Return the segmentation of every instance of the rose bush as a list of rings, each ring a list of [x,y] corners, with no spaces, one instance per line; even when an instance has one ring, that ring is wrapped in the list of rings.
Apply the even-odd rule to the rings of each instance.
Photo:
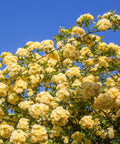
[[[8,52],[1,53],[0,60],[1,69],[0,72],[0,143],[3,144],[61,144],[105,144],[111,143],[116,144],[120,143],[120,46],[113,43],[108,44],[102,41],[103,36],[98,36],[97,33],[109,30],[113,31],[120,30],[120,15],[116,14],[114,11],[103,14],[102,16],[98,16],[97,21],[94,21],[94,17],[89,13],[80,16],[76,22],[77,26],[67,29],[60,27],[58,34],[54,38],[56,45],[56,49],[52,40],[45,40],[41,42],[35,42],[29,41],[22,48],[18,48],[15,54]]]

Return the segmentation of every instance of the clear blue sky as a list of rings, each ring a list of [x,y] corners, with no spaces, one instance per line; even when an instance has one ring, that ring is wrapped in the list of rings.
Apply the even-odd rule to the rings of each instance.
[[[0,53],[4,51],[9,51],[13,53],[17,50],[17,48],[24,46],[27,41],[41,41],[47,39],[53,39],[53,35],[56,35],[60,26],[64,26],[66,28],[70,27],[74,25],[77,18],[82,14],[89,13],[93,15],[95,17],[100,14],[102,15],[104,13],[115,9],[118,14],[120,14],[120,0],[66,0],[0,0]],[[108,42],[113,42],[120,45],[120,31],[119,31],[115,33],[111,32],[106,33],[104,38],[105,42],[110,43]]]

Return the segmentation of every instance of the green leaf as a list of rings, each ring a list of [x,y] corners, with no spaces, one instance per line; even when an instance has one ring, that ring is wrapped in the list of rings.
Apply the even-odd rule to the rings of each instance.
[[[9,116],[15,116],[17,114],[15,113],[10,113]]]
[[[48,144],[53,144],[53,140],[51,139],[49,139],[48,142]]]
[[[18,114],[17,117],[20,118],[21,116],[21,114]]]

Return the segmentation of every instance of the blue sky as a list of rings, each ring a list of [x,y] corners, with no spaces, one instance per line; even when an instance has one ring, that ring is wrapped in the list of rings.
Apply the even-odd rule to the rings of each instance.
[[[120,0],[99,0],[101,1],[93,0],[40,0],[0,0],[0,54],[4,51],[8,51],[14,53],[16,52],[17,48],[24,46],[27,41],[41,41],[47,39],[53,39],[53,35],[56,35],[59,29],[59,26],[63,26],[66,28],[70,27],[74,25],[77,18],[82,14],[89,13],[93,15],[95,17],[100,14],[102,15],[104,13],[109,11],[110,10],[116,10],[116,13],[120,14]],[[104,41],[108,43],[113,42],[119,45],[120,45],[120,30],[115,33],[114,33],[110,31],[104,34]]]

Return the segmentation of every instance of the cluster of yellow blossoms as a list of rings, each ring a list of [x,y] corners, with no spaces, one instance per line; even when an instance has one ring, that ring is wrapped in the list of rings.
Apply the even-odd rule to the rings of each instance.
[[[33,143],[37,143],[35,142],[41,143],[46,142],[46,141],[48,138],[47,131],[44,126],[38,125],[36,124],[32,126],[31,135],[31,142]]]
[[[51,115],[52,123],[58,125],[58,126],[62,126],[66,125],[66,124],[68,120],[68,118],[70,114],[68,110],[64,110],[63,107],[57,107],[57,108],[53,110]]]
[[[93,76],[95,75],[88,75],[88,76],[83,78],[82,81],[81,85],[82,89],[82,90],[81,94],[82,92],[82,97],[85,99],[91,99],[89,98],[94,97],[98,95],[99,93],[99,88],[100,86],[98,82],[97,83],[97,78]]]
[[[37,103],[32,105],[31,105],[28,110],[30,114],[31,115],[35,118],[37,119],[41,116],[45,116],[48,112],[49,111],[49,107],[47,105],[40,103],[41,104]]]
[[[111,22],[107,19],[101,19],[103,20],[99,20],[97,24],[98,28],[100,31],[104,31],[108,29],[109,28],[113,27],[112,26]]]
[[[87,19],[88,20],[93,20],[95,18],[90,14],[89,13],[87,14],[81,15],[77,20],[77,22],[81,22]]]
[[[71,77],[80,77],[80,68],[78,67],[73,67],[69,68],[66,72],[66,76]]]
[[[11,143],[19,144],[19,143],[23,144],[21,143],[25,144],[26,140],[26,139],[28,136],[28,134],[21,130],[14,130],[11,135],[10,140]]]
[[[29,119],[23,118],[21,118],[18,123],[17,128],[20,129],[25,130],[25,131],[29,129]]]
[[[7,124],[4,124],[0,125],[0,136],[7,139],[8,138],[10,137],[11,133],[14,129],[13,127]]]
[[[1,66],[0,75],[0,143],[5,144],[9,143],[14,144],[50,144],[55,143],[74,144],[83,143],[81,144],[104,143],[114,141],[120,142],[117,134],[119,132],[120,106],[120,76],[119,72],[120,56],[120,46],[116,44],[102,42],[102,37],[92,34],[101,31],[105,31],[109,29],[118,30],[120,25],[120,16],[112,12],[108,12],[103,15],[98,17],[98,22],[93,22],[93,17],[90,13],[80,16],[77,20],[77,26],[74,26],[70,29],[60,28],[58,35],[55,37],[57,50],[54,47],[54,42],[51,40],[45,40],[41,42],[35,41],[37,42],[28,41],[24,47],[18,48],[15,55],[13,55],[9,52],[3,52],[0,57],[0,68]],[[88,27],[93,25],[92,30]],[[43,52],[46,55],[42,55]]]
[[[78,131],[74,132],[71,136],[71,137],[74,141],[71,143],[74,144],[78,142],[80,143],[84,137],[85,136]]]
[[[71,33],[72,35],[76,35],[77,33],[78,36],[82,36],[85,35],[85,32],[82,28],[74,26],[72,29]]]
[[[99,98],[96,98],[94,104],[95,108],[101,110],[99,109],[107,110],[111,109],[113,104],[113,100],[110,95],[106,94],[101,94],[97,97]]]
[[[1,56],[3,59],[3,64],[8,66],[4,69],[4,72],[7,72],[8,70],[9,77],[12,77],[20,72],[21,69],[22,71],[22,67],[19,65],[18,65],[17,61],[18,63],[18,57],[16,56],[14,56],[10,53],[3,52],[1,55]]]
[[[0,95],[2,95],[4,97],[7,95],[8,87],[6,84],[0,82]]]
[[[87,129],[85,128],[92,129],[94,125],[94,121],[92,120],[92,116],[84,116],[82,119],[81,117],[80,124],[82,128],[83,129]]]
[[[58,73],[60,74],[54,75],[52,76],[52,80],[51,78],[52,83],[61,83],[65,81],[67,81],[66,75],[62,73]]]
[[[66,58],[68,58],[73,61],[78,58],[79,54],[79,53],[74,46],[68,43],[68,44],[65,45],[63,49],[63,56]]]

